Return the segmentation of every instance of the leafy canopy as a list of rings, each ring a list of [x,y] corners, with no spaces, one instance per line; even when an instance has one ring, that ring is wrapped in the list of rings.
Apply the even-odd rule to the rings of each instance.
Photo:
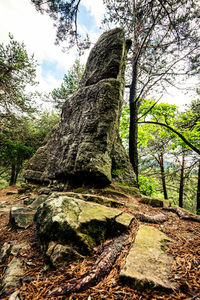
[[[32,86],[36,84],[35,78],[36,76],[36,68],[37,64],[33,56],[29,56],[26,49],[24,44],[16,41],[11,34],[9,36],[10,40],[7,45],[0,44],[0,112],[1,118],[5,118],[16,117],[23,113],[30,113],[34,111],[33,100],[33,94],[26,93],[26,88],[28,84]]]

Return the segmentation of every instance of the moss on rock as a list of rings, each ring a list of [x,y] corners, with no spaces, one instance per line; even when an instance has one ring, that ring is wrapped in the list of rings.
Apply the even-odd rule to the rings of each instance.
[[[112,179],[122,182],[126,182],[130,185],[136,186],[135,176],[127,155],[119,137],[119,122],[123,100],[125,59],[127,52],[127,45],[125,39],[123,30],[119,28],[104,33],[99,39],[91,51],[86,66],[85,72],[82,78],[78,91],[69,99],[64,103],[61,116],[61,120],[53,129],[49,136],[47,144],[38,150],[29,162],[25,174],[25,178],[30,181],[47,182],[54,180],[77,185],[85,184],[91,186],[105,186],[111,183]]]
[[[172,289],[176,287],[174,283],[169,280],[170,271],[173,263],[173,257],[166,253],[167,242],[172,241],[169,237],[157,229],[151,226],[142,225],[140,226],[136,236],[135,241],[126,259],[125,265],[120,272],[120,276],[121,280],[125,281],[130,285],[139,289],[152,288],[157,288],[161,287],[163,288]]]
[[[63,245],[72,244],[79,253],[84,255],[92,252],[93,247],[97,246],[107,238],[112,236],[115,236],[119,233],[127,231],[132,218],[128,213],[123,213],[119,210],[115,208],[106,207],[102,205],[81,200],[71,196],[63,195],[53,193],[46,202],[41,205],[38,209],[35,218],[37,225],[37,231],[42,243],[47,246],[50,241],[55,241]]]
[[[146,196],[142,196],[140,200],[141,203],[148,204],[154,207],[170,207],[171,205],[171,204],[170,200],[160,199]]]

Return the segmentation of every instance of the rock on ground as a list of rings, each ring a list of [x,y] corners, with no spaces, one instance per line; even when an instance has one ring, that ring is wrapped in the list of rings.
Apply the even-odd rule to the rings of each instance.
[[[31,208],[27,207],[23,207],[15,206],[10,209],[9,222],[9,224],[14,228],[21,228],[25,229],[29,227],[33,222],[33,219],[35,212],[36,211]]]
[[[20,277],[22,277],[24,273],[23,265],[20,259],[16,257],[14,257],[8,265],[8,266],[4,275],[2,282],[2,286],[1,286],[3,291],[5,291],[5,290],[16,286],[19,282]]]
[[[73,96],[64,103],[60,121],[53,129],[46,145],[40,148],[29,162],[24,177],[30,181],[45,182],[56,180],[78,185],[85,183],[94,186],[94,185],[103,186],[108,184],[113,180],[125,183],[129,185],[136,186],[136,179],[131,164],[119,137],[119,124],[123,100],[125,59],[128,47],[124,37],[124,33],[122,29],[113,29],[103,34],[92,49],[87,62],[85,71],[78,90]]]
[[[39,207],[35,216],[38,234],[42,243],[47,246],[49,242],[54,241],[63,245],[69,245],[81,255],[85,255],[91,253],[96,246],[103,242],[106,238],[116,236],[127,231],[130,224],[134,216],[122,212],[118,209],[108,207],[95,203],[88,202],[75,198],[75,196],[70,197],[59,193],[53,193],[44,204]]]
[[[155,198],[147,196],[145,196],[143,195],[140,200],[141,203],[148,204],[152,206],[153,207],[170,207],[171,205],[171,204],[170,200]]]
[[[133,287],[139,288],[139,289],[156,287],[157,288],[161,287],[163,288],[172,289],[176,287],[169,279],[170,272],[173,262],[173,258],[166,253],[166,243],[172,240],[163,233],[157,229],[150,226],[143,225],[140,226],[136,236],[134,244],[133,244],[127,257],[124,266],[120,272],[120,278],[125,281],[126,281]]]

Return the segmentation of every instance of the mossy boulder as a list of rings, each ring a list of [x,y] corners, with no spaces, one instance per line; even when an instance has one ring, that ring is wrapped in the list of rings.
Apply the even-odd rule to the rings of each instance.
[[[121,182],[127,182],[129,185],[136,186],[136,179],[128,157],[119,137],[119,123],[123,98],[124,82],[125,60],[127,52],[127,44],[125,39],[123,30],[118,28],[104,33],[99,39],[91,51],[86,65],[86,69],[77,92],[63,104],[61,120],[53,129],[50,134],[47,144],[38,150],[28,163],[25,177],[28,181],[49,182],[55,180],[76,186],[80,184],[87,184],[90,186],[106,186],[113,180]]]
[[[170,271],[173,263],[174,262],[173,257],[166,253],[167,245],[168,242],[172,241],[169,237],[157,229],[151,226],[142,225],[140,226],[136,236],[134,244],[133,244],[127,257],[124,266],[120,272],[120,279],[126,282],[131,286],[135,288],[141,289],[150,288],[163,288],[172,289],[177,288],[175,284],[169,280]]]
[[[101,243],[106,239],[120,234],[123,232],[127,231],[133,217],[132,216],[117,209],[108,207],[95,203],[87,202],[83,200],[70,196],[53,193],[48,199],[48,200],[39,207],[35,216],[35,220],[37,225],[37,231],[41,241],[44,245],[44,249],[51,240],[63,245],[72,245],[75,250],[82,255],[88,254],[92,252],[93,248]]]
[[[156,198],[145,196],[142,195],[142,196],[140,200],[141,203],[148,204],[154,207],[170,207],[171,205],[171,204],[170,200],[168,200]]]

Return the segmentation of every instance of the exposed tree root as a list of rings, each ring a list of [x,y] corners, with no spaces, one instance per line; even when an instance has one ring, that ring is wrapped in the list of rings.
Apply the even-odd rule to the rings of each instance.
[[[113,240],[113,242],[108,244],[93,266],[90,271],[81,278],[79,279],[72,280],[68,282],[62,286],[56,288],[49,292],[49,297],[56,296],[65,295],[74,292],[79,292],[85,290],[90,287],[93,286],[97,285],[106,275],[108,275],[111,270],[116,259],[119,253],[122,249],[125,244],[126,241],[129,236],[128,234],[123,234]]]
[[[200,223],[200,217],[197,216],[193,214],[182,208],[178,207],[165,207],[167,208],[163,208],[163,210],[170,211],[177,214],[180,218],[181,219],[188,220]]]
[[[166,215],[160,214],[154,216],[150,216],[145,214],[138,213],[134,215],[136,219],[142,222],[144,222],[158,224],[166,222],[168,219],[168,217]]]

